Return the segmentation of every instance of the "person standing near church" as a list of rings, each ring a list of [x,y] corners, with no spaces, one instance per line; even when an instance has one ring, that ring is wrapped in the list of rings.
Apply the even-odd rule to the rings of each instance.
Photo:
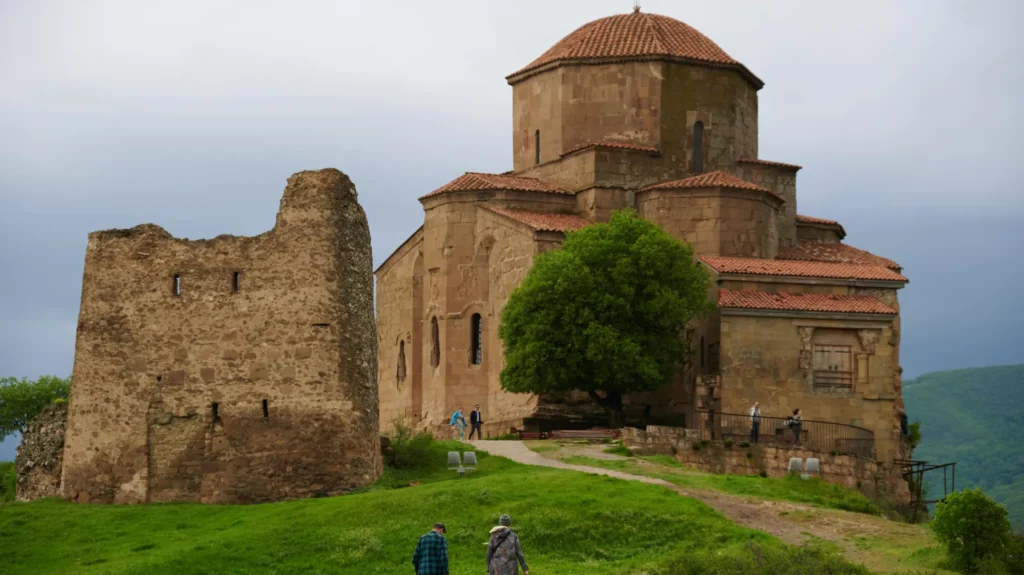
[[[460,406],[453,414],[450,423],[452,430],[452,439],[461,441],[465,438],[465,433],[466,421]]]
[[[750,443],[758,443],[759,437],[759,430],[761,422],[761,413],[759,407],[759,402],[755,401],[752,408],[750,410]]]
[[[472,440],[475,432],[478,440],[482,439],[481,424],[482,426],[482,416],[479,405],[475,405],[473,410],[470,415],[470,419],[471,431],[469,435],[469,439]]]

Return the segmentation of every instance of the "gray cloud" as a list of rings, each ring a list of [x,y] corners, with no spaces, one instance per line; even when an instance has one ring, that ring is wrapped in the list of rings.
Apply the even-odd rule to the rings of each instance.
[[[286,177],[297,170],[335,166],[354,178],[371,222],[376,264],[383,260],[423,220],[417,197],[469,170],[502,172],[511,166],[511,90],[503,79],[586,21],[631,9],[628,0],[485,2],[206,2],[14,2],[0,2],[0,100],[0,375],[70,374],[86,234],[92,230],[154,222],[183,238],[258,233],[271,227]],[[1021,39],[1010,28],[1024,17],[1024,4],[1010,0],[969,3],[923,0],[898,2],[732,1],[705,3],[642,1],[643,10],[674,16],[700,29],[767,82],[760,95],[761,157],[804,165],[798,181],[801,213],[842,220],[850,243],[900,261],[913,281],[903,294],[904,330],[903,362],[908,375],[954,367],[1024,361],[1024,339],[1016,325],[1024,310],[1012,286],[1022,283],[1017,247],[1024,242],[1018,134],[1024,126],[1024,110],[1016,103],[1024,87]]]

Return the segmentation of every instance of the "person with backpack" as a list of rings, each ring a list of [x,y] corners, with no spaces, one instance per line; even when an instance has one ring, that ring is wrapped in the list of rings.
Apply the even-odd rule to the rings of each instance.
[[[452,439],[461,441],[465,439],[465,433],[466,421],[464,416],[461,407],[456,409],[451,418],[450,423],[452,430]]]
[[[798,408],[793,410],[793,415],[787,419],[787,424],[792,430],[794,437],[794,446],[800,446],[803,419],[801,415],[801,409]]]
[[[490,540],[488,544],[486,560],[488,575],[518,575],[520,564],[524,575],[528,575],[528,568],[518,536],[510,528],[511,520],[509,515],[503,514],[499,519],[499,525],[490,530]]]

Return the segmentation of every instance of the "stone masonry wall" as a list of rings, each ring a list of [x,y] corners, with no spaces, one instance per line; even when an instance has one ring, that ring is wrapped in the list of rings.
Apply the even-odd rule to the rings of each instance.
[[[641,216],[659,225],[669,233],[682,241],[691,243],[696,254],[747,257],[774,258],[777,252],[778,240],[775,218],[778,206],[763,197],[764,193],[735,192],[718,188],[692,190],[655,190],[639,193],[637,198],[638,212]]]
[[[892,342],[892,322],[879,321],[743,316],[723,313],[721,317],[721,372],[723,384],[721,410],[727,413],[745,413],[756,400],[765,416],[786,417],[799,407],[805,419],[849,424],[870,429],[874,434],[877,461],[891,461],[899,448],[899,424],[896,386],[898,361],[896,346]],[[850,346],[853,357],[854,383],[852,390],[839,392],[817,390],[813,383],[811,356],[815,344]]]
[[[377,331],[379,343],[378,362],[378,387],[381,431],[389,431],[397,421],[412,427],[419,422],[422,385],[421,359],[423,342],[422,319],[415,312],[422,314],[423,289],[417,289],[423,280],[422,231],[412,238],[394,254],[388,262],[377,271]],[[421,397],[414,401],[416,393]]]
[[[67,403],[56,403],[48,406],[33,419],[22,434],[15,461],[15,468],[17,475],[17,490],[16,497],[18,501],[30,501],[41,498],[60,496],[61,474],[67,417]]]
[[[220,236],[212,240],[178,240],[154,224],[89,234],[63,468],[63,497],[77,501],[128,503],[175,500],[227,503],[258,502],[345,492],[373,482],[382,471],[378,433],[376,357],[369,228],[352,182],[340,171],[331,169],[294,174],[288,181],[274,229],[255,237]]]
[[[625,445],[638,454],[670,454],[681,463],[710,473],[740,475],[757,475],[763,472],[769,477],[785,477],[789,472],[789,459],[794,458],[818,458],[820,463],[820,476],[824,481],[860,491],[871,498],[883,498],[904,503],[910,500],[909,490],[898,469],[878,465],[873,461],[850,455],[835,454],[794,447],[751,445],[742,448],[738,442],[728,446],[722,441],[698,441],[696,430],[655,426],[648,426],[645,430],[625,428],[620,437]]]

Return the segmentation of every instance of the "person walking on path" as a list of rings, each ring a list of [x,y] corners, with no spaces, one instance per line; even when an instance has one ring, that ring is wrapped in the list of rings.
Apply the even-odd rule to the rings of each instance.
[[[761,413],[759,407],[759,402],[755,402],[750,411],[750,443],[758,443],[759,437],[759,430],[761,422]]]
[[[460,406],[453,414],[450,423],[452,430],[452,438],[460,441],[465,439],[465,432],[466,422]]]
[[[412,560],[416,575],[449,575],[447,544],[444,536],[446,529],[444,523],[435,523],[431,531],[419,538]]]
[[[503,514],[499,519],[499,525],[490,530],[490,538],[487,551],[487,575],[517,575],[521,564],[524,575],[528,575],[528,567],[517,535],[510,528],[511,520],[509,515]]]
[[[475,405],[473,410],[470,415],[470,419],[471,431],[469,435],[469,440],[473,439],[475,433],[478,440],[482,439],[481,427],[482,423],[482,416],[479,405]]]
[[[789,424],[792,430],[794,437],[794,445],[800,446],[803,419],[802,421],[801,410],[802,409],[798,408],[794,410],[793,414],[789,419]]]

